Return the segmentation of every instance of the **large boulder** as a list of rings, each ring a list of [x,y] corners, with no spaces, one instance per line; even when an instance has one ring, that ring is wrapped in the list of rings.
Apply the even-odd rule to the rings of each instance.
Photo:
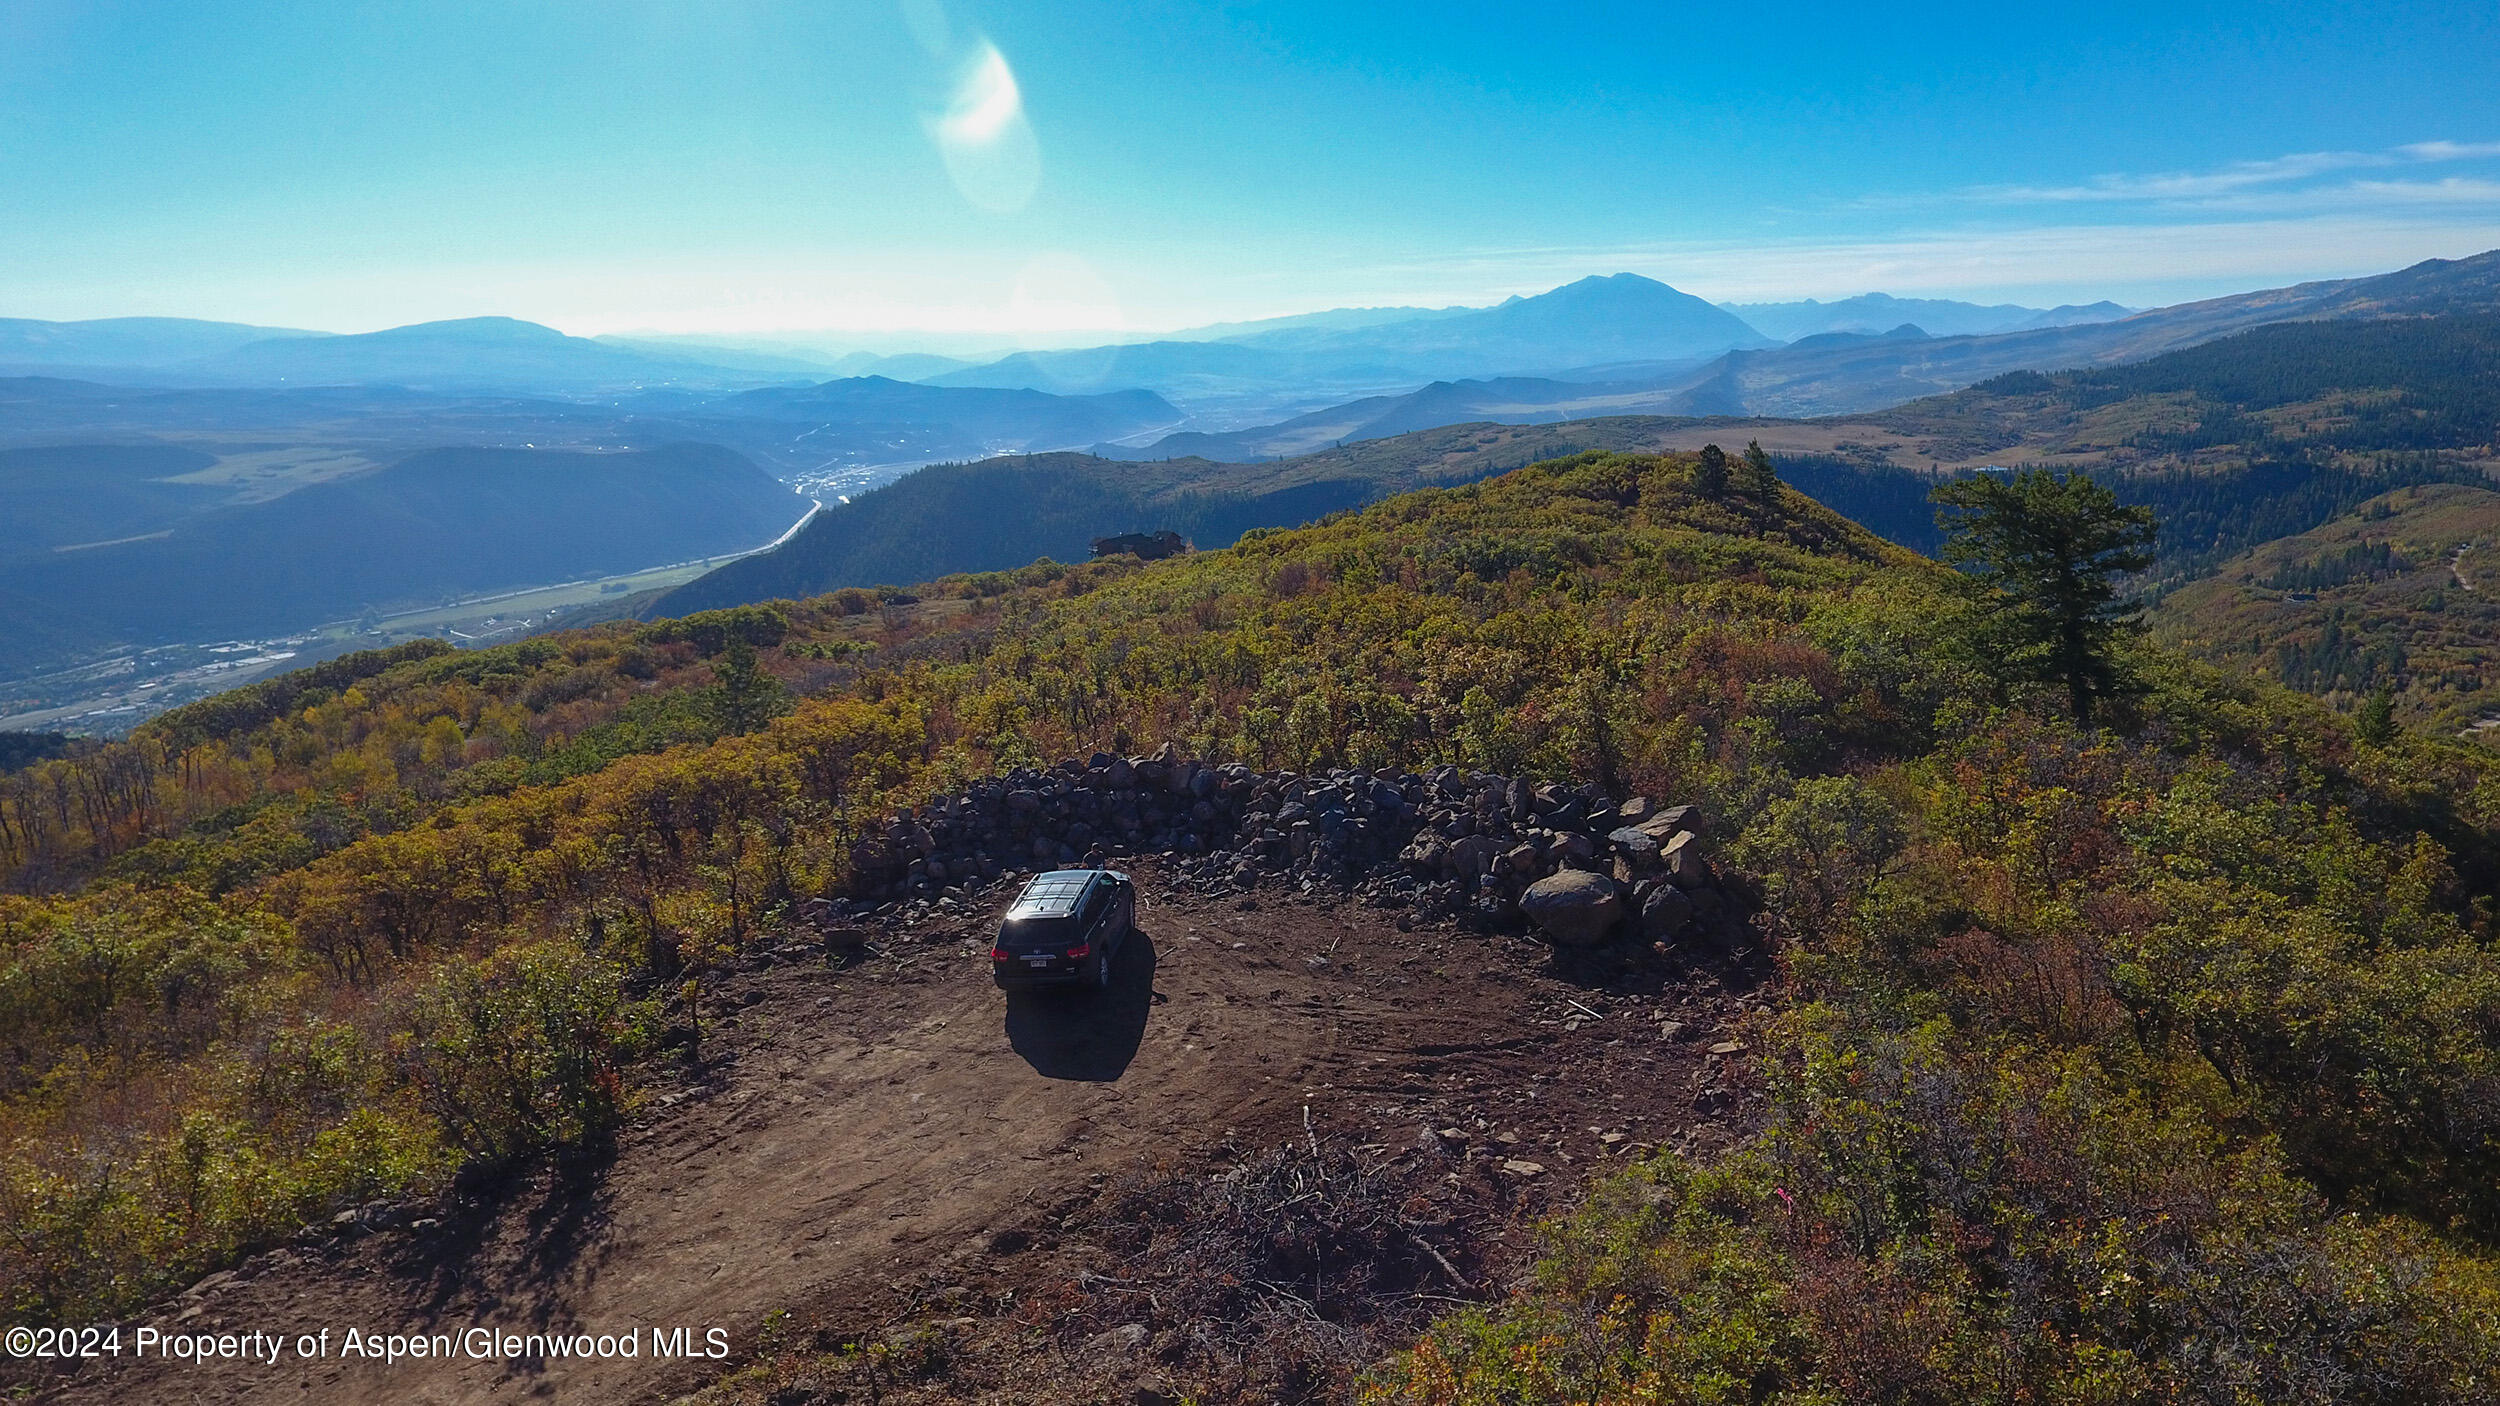
[[[1606,876],[1587,871],[1565,870],[1530,885],[1519,899],[1520,910],[1555,946],[1590,947],[1606,940],[1622,916],[1622,902],[1615,882]]]

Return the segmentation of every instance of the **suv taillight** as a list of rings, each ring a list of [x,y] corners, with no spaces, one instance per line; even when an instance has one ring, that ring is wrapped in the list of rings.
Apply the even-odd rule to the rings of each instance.
[[[1084,958],[1090,954],[1090,943],[1079,945],[1066,949],[1065,956],[1071,960]]]
[[[992,962],[1006,962],[1010,960],[1010,954],[1004,949],[994,945],[990,954]]]

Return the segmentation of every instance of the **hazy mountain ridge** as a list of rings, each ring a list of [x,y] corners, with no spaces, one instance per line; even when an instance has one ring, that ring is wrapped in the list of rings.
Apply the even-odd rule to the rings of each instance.
[[[1724,303],[1719,305],[1769,336],[1785,341],[1831,332],[1873,333],[1912,322],[1934,336],[1980,335],[2116,319],[2136,311],[2106,300],[2087,305],[2064,305],[2049,310],[2012,304],[1982,305],[1951,299],[1898,298],[1878,292],[1825,302],[1809,299],[1779,303]]]
[[[1181,432],[1144,446],[1096,445],[1097,454],[1135,460],[1187,457],[1251,461],[1314,453],[1341,443],[1387,438],[1431,428],[1482,421],[1524,425],[1654,411],[1671,402],[1677,393],[1646,383],[1569,382],[1528,376],[1481,380],[1439,381],[1405,394],[1369,397],[1255,429],[1225,433]]]
[[[244,324],[165,317],[127,317],[64,322],[0,317],[0,368],[125,366],[165,368],[271,339],[326,337],[328,333]]]
[[[1446,424],[1479,417],[1525,423],[1585,416],[1648,413],[1690,417],[1815,418],[1876,412],[1927,396],[1942,395],[2007,372],[2128,363],[2275,321],[2431,314],[2500,306],[2500,250],[2459,261],[2432,261],[2392,274],[2236,295],[2104,321],[1971,337],[1943,337],[1918,324],[1899,324],[1877,333],[1817,333],[1777,347],[1738,348],[1703,364],[1597,367],[1573,379],[1512,377],[1369,396],[1308,410],[1278,422],[1211,433],[1186,431],[1162,442],[1100,448],[1130,458],[1189,453],[1248,458],[1302,452],[1336,440],[1423,427],[1439,404]]]
[[[2500,307],[2500,249],[2457,260],[2430,260],[2390,274],[2264,290],[2157,309],[2102,323],[1975,337],[1940,338],[1904,345],[1863,344],[1734,351],[1688,379],[1682,413],[1811,416],[1864,412],[1968,385],[2011,371],[2121,364],[2272,322],[2469,311]]]
[[[1145,386],[1199,413],[1242,425],[1244,417],[1291,406],[1288,415],[1326,404],[1332,389],[1343,399],[1411,393],[1418,383],[1560,371],[1618,363],[1694,364],[1730,348],[1772,345],[1772,340],[1709,303],[1635,274],[1587,278],[1533,297],[1517,297],[1489,308],[1444,310],[1412,318],[1350,326],[1316,317],[1216,341],[1158,340],[1061,351],[1023,353],[928,379],[939,385],[1025,387],[1066,393],[1125,385]]]
[[[370,333],[257,341],[186,365],[183,369],[248,384],[389,384],[424,390],[597,390],[656,382],[753,383],[767,376],[690,357],[665,357],[623,346],[568,335],[542,325],[506,317],[480,317],[409,325]]]
[[[430,450],[355,476],[321,482],[263,501],[229,501],[181,516],[146,536],[77,550],[19,552],[0,562],[0,597],[27,604],[0,624],[0,657],[16,671],[105,646],[280,634],[376,609],[427,604],[450,596],[595,576],[759,547],[795,522],[808,505],[745,457],[711,445],[679,445],[648,451],[602,454],[475,448]]]

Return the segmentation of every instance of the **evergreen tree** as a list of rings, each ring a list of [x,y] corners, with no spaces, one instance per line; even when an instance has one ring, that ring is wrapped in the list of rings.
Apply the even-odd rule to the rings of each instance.
[[[1744,493],[1767,501],[1776,499],[1780,482],[1769,456],[1756,441],[1750,441],[1741,461],[1742,468],[1738,475],[1738,486]]]
[[[1724,450],[1714,443],[1706,444],[1700,452],[1694,476],[1694,490],[1704,498],[1717,498],[1725,492],[1730,478],[1730,461]]]
[[[2395,740],[2396,730],[2393,713],[2394,703],[2394,688],[2392,682],[2382,680],[2365,701],[2356,718],[2355,729],[2358,738],[2369,745],[2383,747]]]
[[[2150,509],[2121,505],[2112,491],[2083,474],[2027,469],[2009,476],[1991,473],[1939,487],[1930,494],[1947,537],[1942,553],[1995,601],[1994,624],[2004,636],[1990,652],[2008,672],[2065,685],[2076,721],[2090,723],[2096,700],[2117,692],[2124,681],[2116,646],[2137,624],[2138,611],[2119,604],[2115,578],[2151,565],[2157,526]]]
[[[744,637],[733,635],[714,665],[714,681],[708,699],[713,720],[725,735],[744,735],[760,730],[770,719],[786,709],[788,701],[783,684],[760,667],[754,647]]]

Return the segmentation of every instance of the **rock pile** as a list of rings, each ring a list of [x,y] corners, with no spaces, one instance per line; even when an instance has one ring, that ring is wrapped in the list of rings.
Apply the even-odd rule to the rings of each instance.
[[[1347,888],[1366,901],[1500,928],[1523,920],[1557,946],[1591,946],[1621,935],[1668,943],[1710,927],[1731,910],[1704,849],[1701,818],[1693,806],[1660,806],[1643,797],[1614,800],[1596,786],[1565,787],[1446,767],[1422,775],[1396,771],[1259,772],[1239,763],[1209,764],[1178,757],[1170,746],[1150,757],[1095,756],[991,778],[892,818],[853,848],[851,901],[810,903],[803,924],[833,935],[858,916],[964,911],[975,894],[997,881],[1048,868],[1107,865],[1138,854],[1166,855],[1180,880],[1215,894],[1277,883]]]

